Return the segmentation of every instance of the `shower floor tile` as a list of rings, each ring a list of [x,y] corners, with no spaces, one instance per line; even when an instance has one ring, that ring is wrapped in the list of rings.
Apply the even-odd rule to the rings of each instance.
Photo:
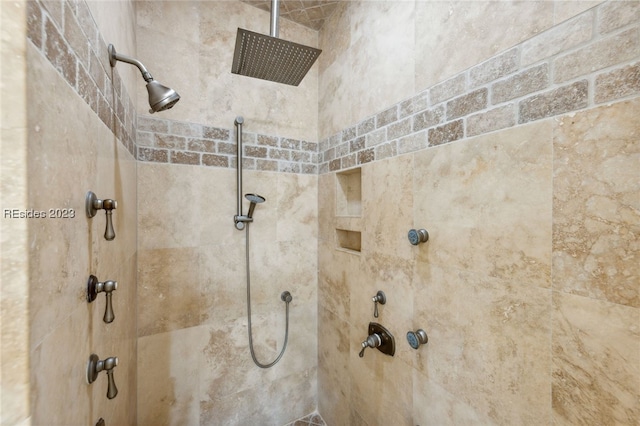
[[[314,413],[286,425],[284,426],[326,426],[326,424],[322,418],[318,413]]]

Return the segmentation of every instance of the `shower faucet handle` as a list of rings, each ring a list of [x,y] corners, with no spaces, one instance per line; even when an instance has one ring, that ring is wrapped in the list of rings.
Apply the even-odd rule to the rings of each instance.
[[[96,276],[90,274],[87,284],[87,300],[89,304],[97,298],[98,293],[104,292],[106,296],[106,307],[103,319],[104,323],[112,323],[115,317],[112,305],[112,292],[116,290],[118,285],[117,281],[109,280],[100,283]]]
[[[90,384],[96,380],[99,372],[106,371],[108,379],[107,399],[112,399],[116,397],[118,392],[113,375],[113,370],[118,364],[118,357],[109,357],[104,360],[100,360],[96,354],[91,354],[87,366],[87,382]]]
[[[386,297],[384,292],[380,290],[377,293],[372,299],[374,303],[374,318],[378,318],[379,314],[378,309],[378,303],[382,304],[382,305],[386,304]]]
[[[362,349],[359,354],[359,357],[364,357],[364,352],[367,347],[374,348],[378,347],[382,345],[382,340],[379,334],[375,333],[372,333],[361,343]]]
[[[117,201],[112,199],[98,199],[96,195],[91,191],[89,191],[86,196],[86,212],[88,217],[92,218],[97,214],[97,210],[104,209],[106,214],[106,227],[104,235],[104,238],[109,241],[113,240],[115,237],[115,233],[112,221],[112,210],[117,209]]]
[[[395,341],[393,335],[385,327],[378,323],[370,322],[368,329],[368,337],[361,343],[362,349],[358,356],[362,358],[364,356],[364,352],[367,347],[376,348],[381,352],[392,357],[395,352]]]

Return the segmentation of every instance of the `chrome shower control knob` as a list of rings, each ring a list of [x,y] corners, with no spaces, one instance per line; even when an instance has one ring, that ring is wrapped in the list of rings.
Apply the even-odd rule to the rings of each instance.
[[[381,346],[382,342],[382,340],[379,334],[375,333],[373,333],[367,337],[365,341],[363,341],[361,345],[362,349],[359,354],[359,358],[364,356],[364,352],[367,347],[373,348]]]
[[[104,238],[109,241],[113,240],[115,237],[115,233],[112,220],[112,210],[117,208],[117,200],[107,199],[101,200],[91,191],[89,191],[86,196],[85,205],[86,211],[88,218],[92,218],[97,214],[97,210],[104,209],[106,214],[106,227],[104,235]]]
[[[104,360],[100,360],[96,354],[91,354],[87,366],[87,382],[90,384],[96,380],[99,372],[106,371],[108,378],[108,383],[107,398],[112,399],[116,397],[118,392],[113,375],[113,370],[118,364],[118,357],[109,357]]]
[[[417,245],[424,242],[428,241],[429,237],[429,236],[428,232],[424,229],[415,230],[417,229],[411,229],[408,233],[408,238],[411,244],[413,245]]]
[[[368,329],[368,337],[361,343],[362,349],[359,354],[359,357],[363,358],[366,347],[376,348],[381,352],[392,357],[395,352],[395,340],[392,334],[385,327],[378,323],[370,322]]]
[[[380,290],[380,291],[377,292],[376,296],[373,297],[372,300],[374,303],[374,318],[378,318],[379,314],[378,309],[378,303],[383,305],[386,304],[386,297],[384,292]]]
[[[87,300],[89,304],[97,298],[98,293],[104,292],[106,296],[106,307],[103,319],[104,323],[112,323],[115,317],[112,305],[112,292],[117,290],[118,283],[112,280],[108,280],[101,283],[95,275],[90,275],[87,284]]]
[[[410,346],[414,349],[418,349],[420,345],[428,343],[428,337],[425,331],[421,329],[416,330],[418,331],[409,331],[407,334],[407,339]]]

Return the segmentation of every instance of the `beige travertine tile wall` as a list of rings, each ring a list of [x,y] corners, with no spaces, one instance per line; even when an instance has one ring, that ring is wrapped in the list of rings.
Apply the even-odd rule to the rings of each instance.
[[[17,310],[10,315],[28,326],[12,334],[5,334],[11,323],[3,323],[3,369],[7,366],[4,349],[17,342],[23,353],[11,353],[16,370],[3,378],[2,424],[95,424],[101,416],[110,424],[134,424],[136,411],[136,216],[136,163],[133,157],[135,118],[124,80],[108,65],[107,46],[99,31],[102,25],[122,24],[120,35],[134,35],[125,28],[133,17],[130,13],[111,12],[96,20],[89,2],[3,2],[3,56],[22,60],[25,66],[3,75],[3,124],[5,111],[19,118],[22,111],[25,115],[24,128],[16,127],[9,130],[25,138],[22,144],[6,144],[3,131],[3,175],[6,158],[10,162],[8,172],[20,171],[11,179],[24,180],[11,187],[7,199],[3,188],[3,209],[43,211],[46,217],[28,219],[3,217],[3,237],[19,231],[18,238],[7,247],[3,239],[3,260],[12,258],[13,265],[3,262],[3,322],[7,307]],[[120,393],[112,401],[106,398],[107,377],[103,372],[93,385],[86,384],[86,366],[91,352],[103,358],[116,355],[120,361],[113,374]],[[103,239],[105,220],[103,211],[90,220],[85,215],[85,194],[92,189],[99,197],[117,199],[118,207],[113,215],[117,238],[109,243]],[[86,302],[86,285],[90,273],[102,280],[115,279],[120,284],[112,296],[116,320],[108,325],[101,320],[106,306],[104,294],[91,304]],[[7,28],[21,30],[7,38],[4,27],[7,7],[19,13]],[[12,52],[5,51],[4,39],[19,39]],[[29,382],[13,388],[16,374],[25,375]],[[11,94],[5,97],[5,87],[13,80],[18,84],[22,77],[28,84],[8,87]],[[24,296],[20,305],[5,297]],[[22,265],[22,279],[14,265]],[[16,101],[7,109],[5,99]],[[12,386],[6,394],[5,380]],[[4,249],[11,250],[6,259]]]
[[[321,72],[319,83],[319,138],[323,139],[392,105],[408,99],[427,89],[438,85],[532,37],[594,6],[598,2],[527,2],[507,3],[496,1],[469,2],[415,1],[386,1],[364,2],[355,1],[343,3],[327,21],[320,33],[320,44],[326,51],[320,58]],[[566,48],[580,42],[585,31],[563,30],[563,37],[556,37],[545,45],[552,49],[563,43]],[[448,99],[460,94],[459,82],[451,80],[447,86],[441,86]]]
[[[317,142],[317,109],[318,79],[317,66],[312,67],[299,86],[295,87],[232,74],[231,69],[238,27],[265,34],[269,33],[269,13],[239,1],[140,1],[136,3],[137,16],[137,51],[140,59],[150,70],[157,80],[171,86],[183,97],[178,106],[167,116],[172,119],[220,128],[229,128],[238,114],[246,119],[247,131]],[[318,32],[281,18],[280,23],[280,38],[311,46],[318,46]],[[138,87],[138,113],[146,116],[148,108],[145,104],[147,95],[143,87]]]
[[[139,346],[138,379],[138,424],[195,425],[285,424],[314,412],[317,407],[317,133],[317,65],[313,68],[297,88],[230,74],[237,26],[268,34],[270,14],[238,1],[192,2],[137,2],[138,54],[156,78],[178,91],[183,98],[168,114],[148,116],[139,90],[138,148],[139,270],[138,315]],[[289,340],[283,359],[271,369],[261,369],[252,362],[248,344],[245,269],[245,233],[234,228],[233,217],[236,213],[236,138],[234,124],[235,116],[244,116],[244,192],[264,195],[266,202],[257,206],[250,226],[252,319],[255,354],[263,364],[275,359],[284,343],[285,307],[279,296],[285,289],[291,292]],[[317,46],[317,32],[281,19],[280,37],[305,44]],[[244,213],[249,206],[243,196]]]
[[[528,2],[511,5],[497,2],[376,2],[343,4],[320,34],[321,42],[337,46],[320,65],[320,124],[318,334],[318,410],[328,424],[451,424],[635,424],[640,420],[640,330],[638,250],[640,180],[638,176],[640,11],[638,2]],[[369,348],[362,359],[357,356],[371,320],[382,323],[395,335],[397,347],[393,359]],[[346,192],[336,175],[357,170],[361,174],[360,215],[345,217],[336,207]],[[407,330],[426,329],[430,343],[414,352],[405,340]],[[414,248],[407,240],[408,229],[422,227],[430,231],[430,242]],[[338,230],[360,234],[360,250],[342,250]],[[371,298],[380,289],[388,299],[375,320]],[[407,55],[387,63],[375,58],[395,55],[411,42]],[[413,7],[417,13],[408,18],[405,9]],[[384,27],[388,22],[402,22],[402,26]],[[384,39],[375,29],[386,28]]]
[[[82,212],[86,180],[99,195],[112,192],[121,203],[116,214],[116,242],[101,240],[103,215],[77,226],[77,222],[3,222],[3,276],[3,395],[8,386],[16,400],[2,399],[2,420],[93,424],[100,415],[110,424],[202,424],[285,423],[318,408],[329,424],[512,424],[638,423],[639,335],[637,248],[637,151],[639,10],[636,2],[524,2],[517,5],[488,2],[342,2],[320,35],[284,21],[281,36],[325,49],[319,63],[297,89],[230,75],[236,26],[268,33],[268,14],[235,2],[56,2],[2,3],[3,83],[29,80],[29,96],[2,97],[2,206],[25,208],[61,202]],[[254,155],[245,176],[245,191],[264,194],[268,201],[257,208],[252,230],[254,333],[260,359],[271,359],[281,346],[284,321],[279,293],[286,288],[293,292],[290,345],[281,364],[271,370],[258,370],[248,358],[244,293],[244,236],[231,225],[235,207],[233,153],[206,151],[211,139],[202,134],[200,150],[143,144],[136,153],[137,110],[148,121],[145,89],[134,66],[117,64],[114,92],[106,59],[107,42],[145,62],[157,79],[177,89],[184,99],[161,118],[185,138],[193,128],[231,130],[235,115],[244,115]],[[378,319],[395,333],[399,350],[393,359],[369,350],[363,359],[356,357],[373,309],[370,299],[381,288],[389,298]],[[113,270],[124,279],[114,299],[118,326],[102,324],[103,298],[90,306],[82,299],[87,267],[100,276]],[[82,383],[86,358],[93,349],[121,356],[115,377],[121,393],[113,402],[104,399],[106,377],[90,387]],[[361,166],[362,217],[336,218],[336,171]],[[334,248],[336,225],[361,232],[360,254]],[[420,326],[428,331],[431,343],[417,352],[409,349],[403,334]],[[431,242],[416,248],[407,244],[407,229],[424,226],[431,232]],[[318,143],[319,155],[294,159],[292,141]],[[7,364],[7,349],[12,355],[29,353],[31,374],[25,364]],[[14,28],[30,32],[26,47],[14,42]],[[4,72],[22,57],[29,74]],[[6,109],[29,100],[29,122],[20,121],[20,107]],[[291,158],[269,158],[274,140]],[[136,168],[131,154],[153,153]],[[30,280],[29,314],[23,300]],[[27,16],[27,29],[20,29],[22,14]],[[139,227],[141,236],[137,250],[134,234]],[[41,94],[54,93],[57,104]],[[141,283],[136,297],[135,272]]]
[[[257,206],[250,227],[251,287],[254,346],[259,360],[265,364],[275,358],[283,344],[285,325],[285,305],[280,299],[281,292],[288,289],[294,297],[290,307],[289,342],[283,358],[274,368],[263,370],[254,365],[249,354],[246,313],[245,232],[236,230],[233,221],[236,207],[235,170],[187,165],[162,164],[141,162],[139,166],[139,334],[139,424],[285,424],[314,411],[316,407],[317,216],[316,212],[317,176],[303,174],[244,171],[244,190],[264,195],[266,202]]]
[[[1,261],[0,292],[0,385],[0,424],[25,424],[29,417],[29,372],[28,261],[28,222],[8,219],[3,216],[0,220],[0,257]],[[6,208],[27,205],[27,166],[25,162],[27,147],[26,87],[27,83],[25,47],[26,21],[26,8],[24,2],[0,2],[0,50],[4,58],[0,63],[0,74],[2,81],[0,99],[0,151],[0,208],[3,213]]]

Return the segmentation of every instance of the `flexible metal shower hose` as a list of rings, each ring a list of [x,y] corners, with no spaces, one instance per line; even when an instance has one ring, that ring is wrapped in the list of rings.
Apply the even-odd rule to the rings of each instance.
[[[286,305],[286,323],[284,344],[279,354],[275,360],[267,364],[263,364],[258,361],[255,355],[253,344],[252,333],[251,310],[250,275],[250,262],[249,223],[247,223],[245,228],[246,232],[245,253],[246,251],[246,270],[247,292],[247,301],[248,323],[248,332],[250,351],[253,361],[259,368],[269,368],[276,364],[282,357],[287,346],[288,339],[289,317],[289,301],[285,301]]]

